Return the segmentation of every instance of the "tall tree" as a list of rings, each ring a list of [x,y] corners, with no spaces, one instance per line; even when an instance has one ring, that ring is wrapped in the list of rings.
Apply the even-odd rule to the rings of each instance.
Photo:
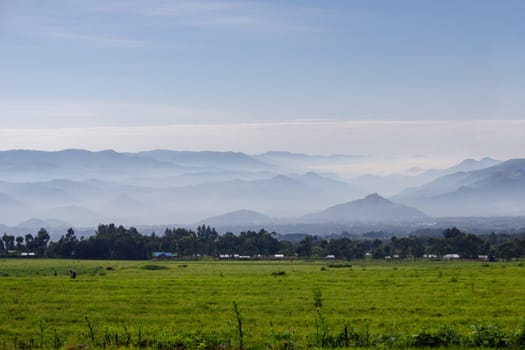
[[[23,251],[25,250],[24,241],[24,237],[22,236],[17,236],[16,239],[16,250],[19,251]]]
[[[15,237],[11,235],[7,235],[5,232],[2,238],[5,244],[5,250],[14,250],[15,248]]]
[[[46,255],[46,251],[47,245],[50,239],[50,236],[48,232],[45,228],[41,228],[34,239],[35,248],[36,252],[35,253],[40,256],[42,256]]]

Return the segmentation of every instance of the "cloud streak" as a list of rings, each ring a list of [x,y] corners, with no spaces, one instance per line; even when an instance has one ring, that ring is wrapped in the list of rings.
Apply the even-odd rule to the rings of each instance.
[[[306,18],[290,20],[288,14],[293,13],[297,14],[303,12],[301,6],[279,5],[261,1],[224,1],[192,0],[164,1],[160,0],[152,1],[142,1],[138,0],[132,2],[106,1],[95,4],[90,10],[96,12],[139,17],[143,19],[154,19],[157,25],[166,25],[188,27],[213,28],[222,28],[276,32],[316,32],[321,30],[318,26],[306,23]]]
[[[143,48],[152,47],[156,45],[147,41],[137,40],[125,39],[110,37],[99,36],[85,35],[76,33],[68,32],[35,32],[30,34],[34,36],[41,37],[58,39],[62,39],[74,42],[82,42],[82,44],[89,43],[96,45],[100,45],[107,46],[123,48]]]
[[[190,1],[186,0],[172,1],[155,0],[147,1],[138,0],[134,1],[97,0],[87,3],[72,3],[53,0],[44,7],[34,6],[28,11],[21,5],[10,2],[5,17],[5,25],[11,33],[15,33],[30,40],[39,38],[67,44],[78,43],[78,46],[125,49],[146,49],[157,48],[178,49],[190,47],[192,43],[186,36],[177,34],[179,30],[221,30],[234,31],[238,33],[253,32],[274,34],[279,33],[307,33],[323,31],[315,22],[315,17],[298,5],[282,4],[272,4],[260,1],[243,2],[239,1],[207,0]],[[49,43],[45,42],[36,45],[32,41],[29,46],[42,49]],[[12,49],[24,49],[24,45],[11,44]]]

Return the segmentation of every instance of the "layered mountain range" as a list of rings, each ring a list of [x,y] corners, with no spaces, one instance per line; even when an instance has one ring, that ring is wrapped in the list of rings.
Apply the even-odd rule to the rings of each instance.
[[[363,176],[351,179],[327,170],[362,160],[362,156],[343,155],[319,156],[281,152],[270,152],[258,155],[230,152],[196,152],[159,150],[135,153],[121,153],[113,151],[92,152],[84,150],[69,150],[50,152],[17,150],[0,152],[0,223],[13,227],[48,226],[92,226],[102,223],[113,222],[126,225],[187,224],[205,223],[219,226],[281,224],[303,224],[396,223],[405,222],[430,224],[437,217],[478,216],[525,216],[525,159],[514,159],[503,162],[488,158],[478,160],[468,159],[450,168],[421,171],[417,175]]]
[[[469,171],[462,171],[440,177],[421,186],[406,189],[392,198],[398,201],[415,206],[434,216],[525,216],[525,159],[513,159],[494,166],[482,169]]]

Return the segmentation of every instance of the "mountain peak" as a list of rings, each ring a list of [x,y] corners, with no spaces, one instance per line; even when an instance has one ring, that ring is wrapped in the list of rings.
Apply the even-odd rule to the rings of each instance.
[[[348,202],[330,207],[321,212],[309,215],[307,218],[311,221],[316,222],[412,222],[428,220],[428,216],[422,212],[414,208],[395,203],[383,197],[376,193],[372,193],[364,198]]]
[[[363,199],[366,200],[386,200],[385,198],[381,196],[377,193],[373,193],[368,195]]]
[[[463,171],[465,172],[487,168],[501,163],[500,161],[487,157],[478,160],[471,158],[464,159],[463,161],[456,165],[448,169],[454,171]]]

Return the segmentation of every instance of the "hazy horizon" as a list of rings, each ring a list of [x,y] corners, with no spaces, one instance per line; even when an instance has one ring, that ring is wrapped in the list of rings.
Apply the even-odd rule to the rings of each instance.
[[[0,150],[27,149],[53,151],[74,148],[96,151],[110,149],[121,152],[134,152],[157,149],[200,151],[228,151],[258,154],[270,151],[280,151],[318,155],[344,154],[366,157],[377,160],[375,165],[370,164],[360,169],[356,168],[357,164],[348,164],[348,170],[354,169],[359,173],[380,173],[403,172],[414,167],[428,168],[435,167],[442,168],[453,165],[466,158],[478,158],[489,157],[503,160],[523,157],[525,146],[525,121],[479,121],[298,121],[255,123],[217,124],[195,124],[112,128],[108,127],[82,128],[0,129],[0,136],[3,140]]]

